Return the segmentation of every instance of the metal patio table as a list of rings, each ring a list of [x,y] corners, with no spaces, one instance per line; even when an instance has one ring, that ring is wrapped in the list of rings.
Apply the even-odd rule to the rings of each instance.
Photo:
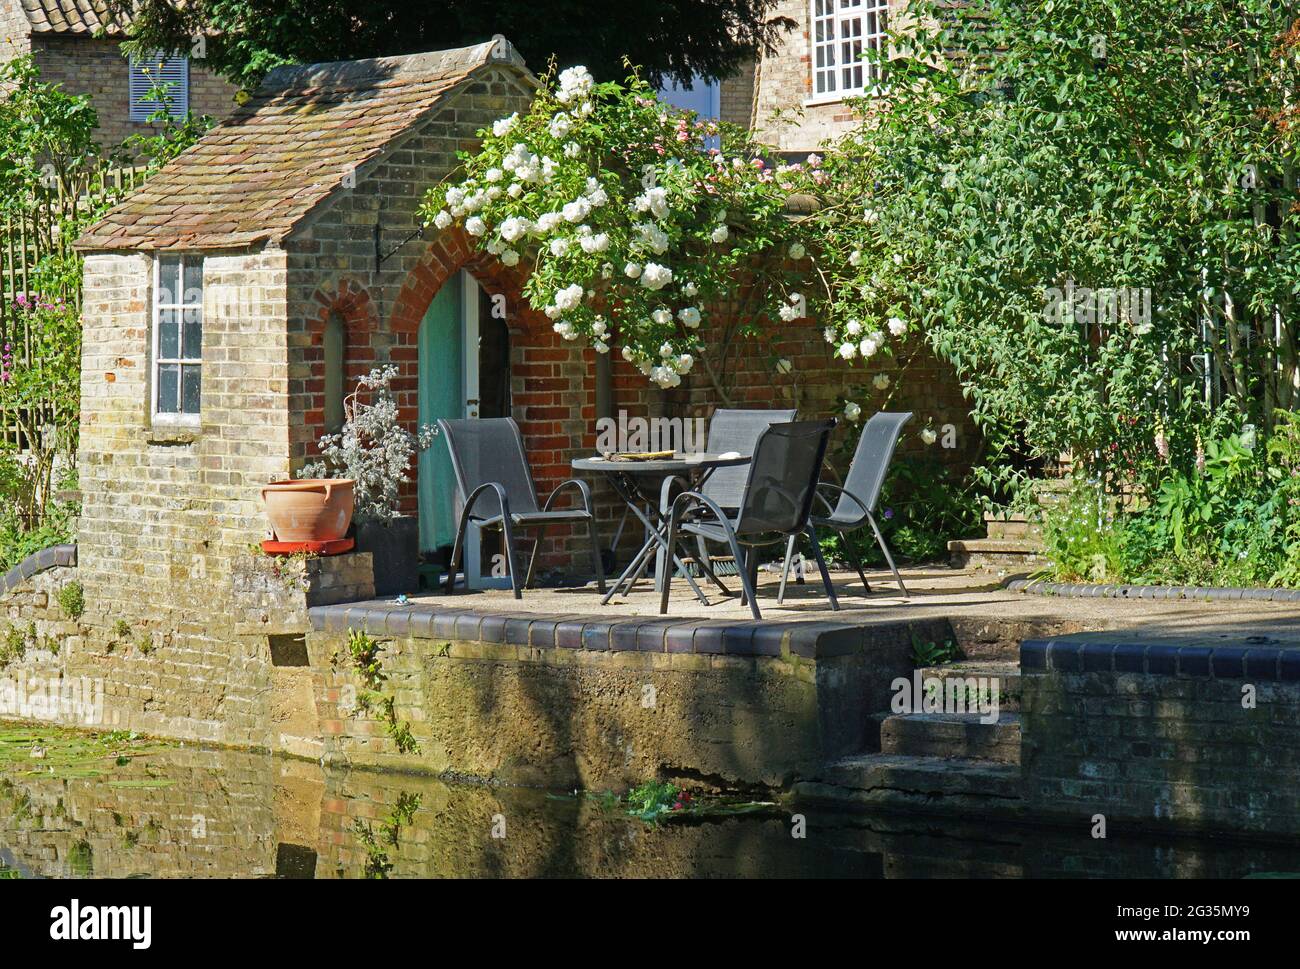
[[[575,459],[570,464],[575,471],[600,473],[604,475],[627,508],[644,525],[647,535],[644,545],[601,600],[606,605],[616,592],[625,587],[624,596],[630,592],[647,567],[653,552],[656,560],[655,589],[661,591],[671,572],[666,566],[668,515],[671,504],[671,488],[674,480],[685,480],[688,490],[698,490],[717,468],[745,465],[751,461],[751,456],[697,453],[644,461],[614,460],[598,457]],[[685,578],[699,600],[707,606],[708,600],[674,549],[672,555],[673,565]],[[702,571],[727,595],[731,594],[706,562],[699,562]]]

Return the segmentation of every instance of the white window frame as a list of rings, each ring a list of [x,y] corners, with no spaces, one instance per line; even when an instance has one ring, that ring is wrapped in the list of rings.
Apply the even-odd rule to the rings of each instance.
[[[190,70],[189,57],[182,55],[171,56],[155,55],[145,58],[128,58],[128,112],[130,122],[145,123],[148,117],[163,107],[161,102],[145,99],[145,94],[154,87],[165,82],[171,82],[172,86],[169,92],[171,99],[170,115],[177,120],[182,120],[189,111],[190,89]]]
[[[150,404],[151,419],[154,424],[199,427],[202,407],[202,350],[204,325],[203,296],[206,287],[201,285],[198,301],[187,300],[184,288],[186,266],[198,262],[202,281],[202,256],[190,253],[160,252],[153,261],[152,337]],[[198,367],[200,377],[199,412],[159,411],[161,387],[160,371],[163,365],[179,365],[177,386],[178,406],[183,406],[184,394],[184,372],[186,367]],[[161,357],[161,313],[165,310],[177,311],[177,357]],[[179,300],[162,303],[161,267],[163,260],[171,258],[178,258]],[[184,357],[184,311],[194,309],[199,310],[200,342],[198,357]]]
[[[882,88],[879,66],[862,61],[861,54],[868,48],[883,50],[887,42],[889,0],[809,0],[810,96],[804,101],[806,105],[838,102],[848,98],[878,93]]]

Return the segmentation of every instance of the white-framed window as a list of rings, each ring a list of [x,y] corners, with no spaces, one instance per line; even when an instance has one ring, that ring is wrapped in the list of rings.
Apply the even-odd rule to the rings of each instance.
[[[163,100],[147,96],[156,88],[165,87],[167,95],[166,107],[169,114],[178,120],[184,118],[189,110],[189,58],[184,56],[156,56],[141,59],[131,58],[128,63],[129,81],[129,119],[134,122],[145,122],[151,115],[164,108]]]
[[[163,254],[155,260],[153,328],[152,413],[154,421],[197,424],[200,415],[203,311],[202,257],[188,254]]]
[[[814,100],[830,100],[867,93],[881,82],[880,65],[862,61],[862,55],[867,48],[882,52],[886,42],[888,0],[811,0],[812,96]]]

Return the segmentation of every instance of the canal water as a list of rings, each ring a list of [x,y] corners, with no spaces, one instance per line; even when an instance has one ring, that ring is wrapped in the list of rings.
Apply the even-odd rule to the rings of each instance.
[[[258,878],[575,877],[1239,877],[1300,871],[1300,852],[1226,843],[1092,838],[1088,827],[1069,832],[915,817],[850,815],[809,806],[795,813],[772,805],[697,807],[652,824],[631,816],[616,798],[447,782],[433,778],[338,769],[262,754],[151,742],[121,734],[90,737],[43,727],[0,724],[0,878],[77,877],[253,877]]]

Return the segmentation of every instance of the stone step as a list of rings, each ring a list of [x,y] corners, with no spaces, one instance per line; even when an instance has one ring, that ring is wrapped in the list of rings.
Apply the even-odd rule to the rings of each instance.
[[[1031,537],[1010,539],[965,539],[948,541],[948,547],[951,565],[956,568],[978,567],[999,568],[1022,566],[1040,566],[1046,564],[1044,556],[1045,548],[1041,541]]]
[[[986,518],[986,531],[988,539],[999,540],[1020,540],[1027,539],[1040,540],[1042,536],[1042,523],[1018,519],[1005,520],[993,518]]]
[[[1010,765],[1018,765],[1020,761],[1020,723],[1018,713],[1001,712],[995,722],[985,723],[979,713],[919,713],[891,715],[881,723],[880,753],[926,757],[983,760]]]
[[[809,778],[798,781],[791,788],[790,799],[796,802],[825,803],[854,808],[956,811],[979,817],[1017,817],[1022,811],[1022,784],[1019,766],[982,760],[926,757],[886,753],[857,755],[826,765]]]
[[[1005,712],[1017,712],[1020,708],[1021,682],[1018,660],[968,660],[938,666],[926,667],[920,670],[923,680],[936,679],[943,681],[951,679],[972,679],[989,681],[989,688],[993,688],[996,680],[999,709]]]

